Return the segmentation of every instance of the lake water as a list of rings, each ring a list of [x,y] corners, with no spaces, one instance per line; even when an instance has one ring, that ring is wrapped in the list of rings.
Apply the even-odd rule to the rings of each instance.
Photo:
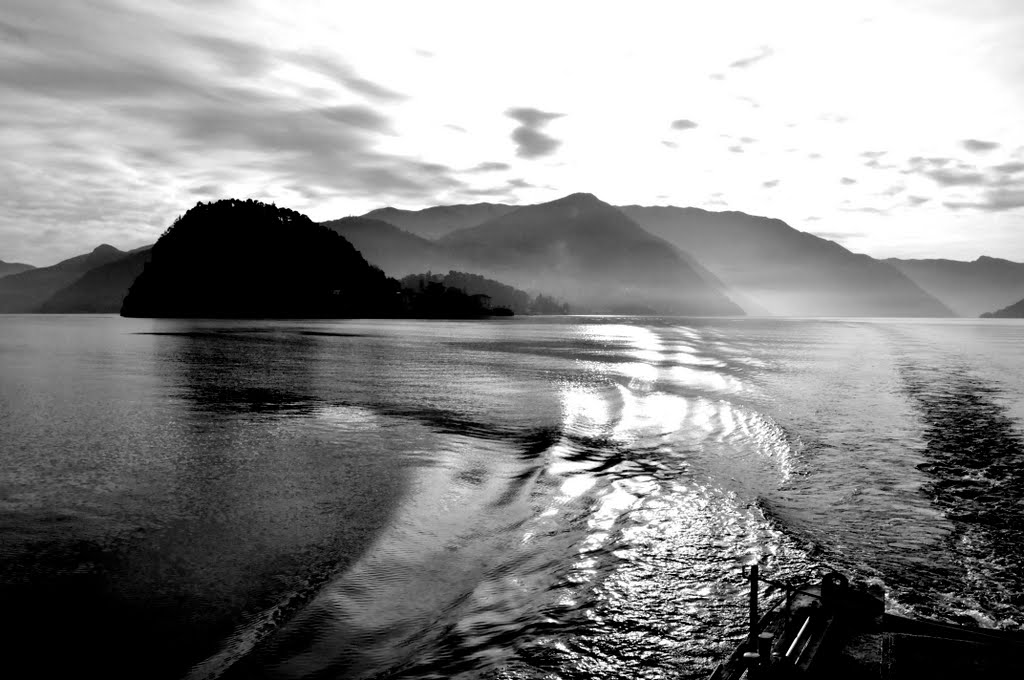
[[[746,614],[739,563],[748,555],[766,557],[769,577],[798,580],[832,568],[885,585],[896,612],[1005,629],[1024,628],[1024,324],[1017,321],[780,320],[565,317],[468,322],[130,320],[103,316],[0,316],[0,600],[5,666],[32,669],[25,676],[71,675],[117,678],[699,678],[741,638]]]

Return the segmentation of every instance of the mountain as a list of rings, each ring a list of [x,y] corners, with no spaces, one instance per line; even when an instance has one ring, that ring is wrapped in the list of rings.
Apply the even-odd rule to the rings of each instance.
[[[386,207],[368,212],[363,217],[384,221],[413,234],[431,240],[435,240],[453,231],[478,225],[516,210],[516,206],[488,203],[477,203],[430,207],[422,210],[415,211]]]
[[[119,259],[89,270],[74,282],[58,291],[41,305],[38,311],[46,313],[117,313],[121,309],[123,300],[132,284],[150,260],[152,247],[146,247],[134,251]]]
[[[997,258],[983,256],[971,262],[936,259],[907,260],[895,259],[886,260],[925,290],[941,300],[959,316],[976,317],[989,310],[1005,307],[1024,297],[1024,264]]]
[[[436,244],[381,220],[362,217],[347,217],[342,219],[320,223],[348,240],[371,264],[379,267],[387,274],[397,278],[417,272],[429,271],[447,271],[458,266],[457,259]]]
[[[499,282],[474,274],[455,271],[450,271],[446,274],[414,274],[404,277],[401,282],[403,289],[423,290],[431,283],[439,283],[446,287],[460,290],[471,296],[486,296],[492,308],[504,307],[517,315],[540,314],[568,314],[570,309],[567,305],[542,294],[532,297],[526,292]]]
[[[346,239],[295,211],[255,201],[229,199],[205,204],[200,202],[177,220],[152,247],[151,260],[132,285],[120,311],[125,316],[168,317],[314,317],[391,316],[399,306],[399,284],[369,264]]]
[[[988,312],[981,314],[981,318],[1024,318],[1024,298],[1011,305],[994,312]]]
[[[0,278],[25,271],[34,269],[36,268],[32,265],[21,263],[10,263],[0,260]]]
[[[48,267],[37,268],[3,277],[0,281],[0,313],[27,313],[36,312],[50,297],[82,276],[85,272],[124,257],[127,253],[104,243],[88,254],[77,256]]]
[[[952,311],[890,264],[850,251],[831,241],[794,229],[780,220],[753,216],[738,212],[711,212],[693,208],[630,205],[619,208],[643,228],[685,250],[718,276],[750,311],[763,310],[772,315],[787,316],[953,316]]]
[[[548,203],[522,207],[473,227],[455,231],[439,239],[437,243],[473,265],[473,270],[527,290],[540,290],[569,301],[575,311],[611,313],[648,313],[701,315],[731,315],[744,313],[714,281],[702,277],[673,245],[646,232],[622,212],[589,194],[577,193]]]

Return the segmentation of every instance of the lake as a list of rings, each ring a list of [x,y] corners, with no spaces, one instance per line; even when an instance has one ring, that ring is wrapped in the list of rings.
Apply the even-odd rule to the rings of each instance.
[[[746,612],[740,563],[756,555],[771,578],[797,580],[833,569],[884,585],[896,612],[1016,631],[1024,625],[1024,323],[1014,320],[697,319],[626,317],[547,317],[476,321],[240,321],[123,319],[112,316],[0,316],[0,583],[6,663],[40,677],[59,673],[117,678],[701,678],[744,634]]]

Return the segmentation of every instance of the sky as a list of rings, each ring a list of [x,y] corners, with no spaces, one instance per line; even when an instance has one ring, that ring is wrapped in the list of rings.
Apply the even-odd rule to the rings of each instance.
[[[1024,261],[1024,3],[1017,0],[950,0],[582,2],[388,2],[237,1],[3,0],[0,20],[0,260],[47,265],[106,243],[125,249],[150,244],[196,201],[250,197],[299,210],[320,222],[389,205],[412,209],[441,204],[488,202],[532,204],[585,190],[612,204],[672,204],[769,216],[876,257],[975,259],[982,254]]]

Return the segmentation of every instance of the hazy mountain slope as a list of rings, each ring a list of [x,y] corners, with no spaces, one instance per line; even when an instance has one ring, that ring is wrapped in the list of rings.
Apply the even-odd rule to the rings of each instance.
[[[549,203],[523,207],[474,227],[452,232],[437,242],[472,264],[474,270],[520,288],[552,294],[567,300],[575,311],[709,315],[743,314],[742,310],[719,288],[699,274],[671,244],[646,232],[617,209],[589,194],[574,194]]]
[[[387,207],[368,212],[363,217],[385,221],[415,235],[428,239],[435,240],[453,231],[475,226],[515,210],[517,206],[489,203],[478,203],[430,207],[422,210],[413,211]]]
[[[1024,299],[1022,299],[1011,305],[993,312],[988,312],[981,314],[982,318],[1024,318]]]
[[[976,317],[985,312],[1007,306],[1024,297],[1024,264],[1001,259],[983,256],[971,262],[936,259],[888,259],[887,262],[898,269],[924,289],[942,301],[960,316]]]
[[[368,262],[379,267],[390,276],[400,278],[409,274],[428,271],[443,272],[459,268],[457,259],[435,243],[410,233],[384,221],[362,217],[347,217],[341,219],[320,223],[347,239],[363,256]]]
[[[25,271],[36,269],[33,265],[12,262],[10,263],[0,260],[0,278]]]
[[[953,312],[891,265],[850,251],[831,241],[796,230],[780,220],[753,216],[737,212],[710,212],[694,208],[624,206],[620,209],[644,228],[685,250],[717,275],[742,300],[748,299],[771,314],[786,316],[951,316]]]
[[[40,306],[39,311],[46,313],[117,313],[121,308],[124,298],[133,282],[143,270],[151,255],[151,246],[133,252],[117,260],[89,270],[74,282],[58,291]]]
[[[58,291],[72,283],[87,271],[124,257],[127,253],[105,244],[98,247],[90,253],[74,257],[51,266],[33,269],[4,277],[0,281],[0,313],[26,313],[38,311],[41,305]]]

